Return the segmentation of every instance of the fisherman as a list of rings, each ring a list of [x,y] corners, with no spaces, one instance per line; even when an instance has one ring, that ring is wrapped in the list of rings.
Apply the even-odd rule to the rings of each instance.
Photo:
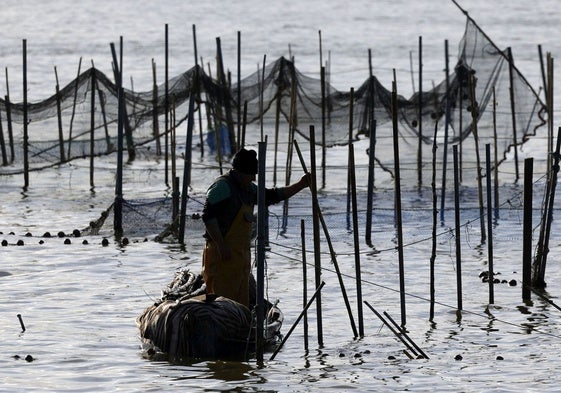
[[[203,268],[202,272],[206,287],[207,298],[211,299],[216,296],[223,296],[229,298],[249,307],[249,278],[251,266],[251,253],[250,248],[254,206],[257,202],[257,187],[254,183],[258,169],[257,153],[253,150],[247,150],[243,148],[234,155],[231,169],[225,175],[219,176],[208,189],[202,217],[206,230],[205,234],[206,242],[202,257]],[[289,198],[310,185],[310,175],[305,173],[299,181],[285,187],[266,189],[265,196],[266,205],[274,204]]]

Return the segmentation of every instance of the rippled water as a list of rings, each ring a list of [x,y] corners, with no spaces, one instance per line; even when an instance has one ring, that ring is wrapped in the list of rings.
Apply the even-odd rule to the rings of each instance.
[[[407,327],[410,337],[428,354],[429,359],[409,359],[403,352],[404,347],[368,308],[364,308],[365,337],[355,340],[337,279],[322,241],[325,288],[322,293],[324,347],[317,345],[314,308],[310,312],[310,350],[304,351],[302,326],[298,326],[276,359],[263,364],[201,361],[186,365],[143,359],[134,318],[155,299],[180,266],[200,269],[201,231],[189,230],[185,249],[135,237],[127,246],[111,241],[108,247],[101,246],[102,236],[70,237],[71,245],[56,234],[84,228],[113,202],[113,157],[100,159],[94,191],[89,190],[88,163],[76,161],[63,167],[31,174],[29,190],[22,191],[23,180],[17,177],[1,177],[0,238],[9,244],[0,248],[0,354],[1,391],[317,391],[558,391],[559,309],[535,296],[531,305],[521,301],[522,216],[519,184],[501,187],[502,208],[495,224],[494,267],[503,283],[495,285],[495,304],[489,304],[488,283],[482,283],[478,273],[487,270],[487,244],[481,245],[476,195],[468,189],[463,197],[462,246],[463,312],[458,316],[454,238],[447,230],[453,226],[453,212],[448,210],[437,240],[435,319],[429,322],[429,269],[432,214],[430,192],[404,192],[404,224]],[[375,73],[387,84],[395,67],[404,90],[410,89],[409,53],[416,50],[418,36],[423,35],[426,73],[439,82],[442,78],[443,39],[448,37],[452,48],[464,31],[464,15],[449,1],[276,2],[272,7],[249,1],[207,3],[128,1],[114,2],[18,1],[6,0],[0,18],[3,28],[0,32],[2,66],[9,67],[12,98],[20,97],[21,39],[28,39],[30,101],[43,99],[53,93],[55,65],[63,82],[74,78],[79,58],[91,59],[105,72],[110,69],[109,43],[125,37],[125,71],[134,77],[136,91],[151,84],[151,57],[163,64],[163,25],[170,24],[171,76],[192,66],[192,24],[196,24],[200,56],[212,58],[217,35],[221,37],[226,63],[235,64],[237,30],[242,32],[244,69],[253,73],[265,53],[270,60],[287,53],[289,44],[303,73],[314,76],[318,65],[318,30],[322,31],[324,54],[332,53],[332,84],[343,89],[362,83],[367,75],[367,49],[372,48]],[[559,54],[557,4],[552,0],[491,2],[476,0],[461,4],[500,47],[512,46],[520,69],[533,84],[541,81],[536,45]],[[303,192],[291,201],[292,216],[286,233],[278,228],[282,207],[272,207],[267,292],[272,299],[279,298],[285,317],[285,334],[302,310],[301,218],[311,228],[309,193]],[[391,191],[376,190],[372,249],[361,241],[360,252],[363,297],[376,309],[400,319],[398,267]],[[346,150],[334,149],[327,154],[335,166],[320,197],[355,320],[357,307],[352,233],[348,230],[346,212]],[[127,198],[152,198],[170,195],[162,176],[163,163],[138,162],[127,167],[124,193]],[[546,278],[548,292],[555,304],[560,290],[558,222],[554,220]],[[194,162],[190,209],[198,211],[205,188],[215,174]],[[364,160],[364,141],[357,144],[358,160]],[[313,283],[313,267],[307,266],[309,293]],[[365,178],[359,179],[359,194],[365,196]]]

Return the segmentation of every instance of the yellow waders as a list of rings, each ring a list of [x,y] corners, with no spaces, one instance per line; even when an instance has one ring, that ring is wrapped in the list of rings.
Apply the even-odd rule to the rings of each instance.
[[[202,257],[203,267],[202,271],[204,280],[206,284],[206,290],[208,294],[212,293],[229,298],[249,307],[249,277],[251,265],[251,254],[250,247],[253,213],[253,205],[242,205],[231,226],[225,237],[225,242],[230,246],[232,255],[230,260],[224,261],[221,257],[215,241],[207,240]]]

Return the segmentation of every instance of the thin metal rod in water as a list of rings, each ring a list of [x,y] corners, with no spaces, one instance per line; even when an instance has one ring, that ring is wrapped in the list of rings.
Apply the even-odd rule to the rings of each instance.
[[[307,267],[306,254],[305,231],[305,223],[303,219],[301,221],[301,230],[302,252],[303,274],[303,306],[305,307],[308,301],[307,296]],[[305,312],[303,316],[304,320],[303,322],[304,334],[304,348],[307,352],[309,345],[308,334],[308,323],[307,312]]]
[[[181,201],[180,226],[179,229],[179,240],[180,244],[184,244],[184,239],[186,220],[186,207],[188,196],[188,187],[190,186],[191,176],[191,171],[192,139],[194,123],[194,109],[195,93],[191,93],[189,101],[189,107],[187,128],[185,152],[183,182],[182,186]]]
[[[351,142],[349,145],[349,160],[350,166],[349,166],[352,213],[353,231],[355,262],[356,286],[357,300],[358,328],[360,337],[364,337],[363,309],[362,304],[362,289],[361,268],[359,240],[358,225],[358,208],[356,186],[355,163],[354,146]]]
[[[398,118],[397,111],[398,111],[397,98],[397,84],[394,68],[394,79],[392,85],[392,96],[391,100],[392,114],[394,159],[395,177],[394,185],[395,187],[395,203],[397,234],[397,244],[399,271],[400,291],[401,321],[402,326],[406,326],[406,313],[405,290],[403,243],[402,213],[401,202],[401,181],[400,168],[399,145]]]
[[[489,278],[489,303],[494,305],[494,285],[493,272],[494,268],[493,259],[493,247],[492,224],[492,208],[491,169],[491,160],[490,145],[488,142],[485,147],[486,149],[486,168],[487,214],[487,221],[488,219],[487,227],[488,233],[487,237],[488,247],[488,256]]]
[[[531,279],[532,249],[532,234],[533,230],[532,225],[533,189],[533,158],[526,158],[524,162],[524,200],[523,205],[524,209],[523,224],[523,251],[522,260],[523,264],[522,273],[522,297],[523,301],[531,301],[531,296],[530,289],[532,284]]]
[[[25,332],[26,330],[21,314],[17,314],[17,317],[20,323],[21,329],[22,327],[22,332]]]
[[[298,324],[316,298],[320,293],[321,290],[326,283],[322,281],[321,283],[302,311],[281,342],[274,352],[271,356],[269,360],[274,360],[277,354],[283,346],[290,336],[295,328]]]
[[[462,310],[463,307],[462,302],[462,283],[461,260],[461,243],[460,236],[461,232],[460,230],[461,226],[460,219],[460,207],[459,184],[459,173],[458,146],[454,144],[453,149],[454,171],[454,198],[455,220],[455,235],[456,243],[455,241],[456,253],[456,268],[457,290],[457,306],[458,310]]]
[[[321,223],[323,231],[327,241],[332,261],[335,268],[348,314],[353,332],[355,338],[358,337],[358,333],[344,284],[335,253],[327,227],[320,208],[317,196],[317,189],[315,186],[315,181],[313,180],[314,185],[311,188],[314,213],[314,219],[317,217]],[[304,172],[308,173],[303,157],[296,140],[294,140],[294,146],[296,150]],[[311,143],[313,154],[313,144]],[[316,177],[312,175],[313,179]],[[313,168],[312,173],[313,175]]]
[[[418,355],[414,348],[408,343],[398,331],[396,331],[392,325],[377,311],[366,301],[364,301],[368,308],[372,309],[371,310],[397,338],[412,352],[413,352],[415,357],[419,356]]]
[[[258,362],[263,362],[264,340],[263,334],[265,317],[264,294],[264,274],[267,222],[267,209],[265,199],[265,185],[266,181],[265,177],[266,171],[266,154],[267,144],[266,140],[258,142],[258,161],[259,165],[258,172],[258,184],[257,203],[258,207],[257,222],[257,265],[256,288],[256,305],[255,309],[256,317],[256,357]]]
[[[427,359],[430,358],[426,354],[409,336],[403,328],[399,326],[395,320],[385,311],[383,313],[386,318],[391,322],[400,333],[402,335],[407,339],[410,343],[423,357]]]

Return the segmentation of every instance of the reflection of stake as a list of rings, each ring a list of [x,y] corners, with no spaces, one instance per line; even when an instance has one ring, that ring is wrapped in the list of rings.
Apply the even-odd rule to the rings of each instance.
[[[20,323],[22,329],[22,333],[25,332],[26,329],[22,319],[21,314],[17,314],[18,319]]]
[[[405,341],[400,333],[394,329],[392,325],[380,314],[366,301],[364,301],[364,302],[374,313],[390,330],[413,354],[416,359],[419,356],[414,348],[406,341]]]

